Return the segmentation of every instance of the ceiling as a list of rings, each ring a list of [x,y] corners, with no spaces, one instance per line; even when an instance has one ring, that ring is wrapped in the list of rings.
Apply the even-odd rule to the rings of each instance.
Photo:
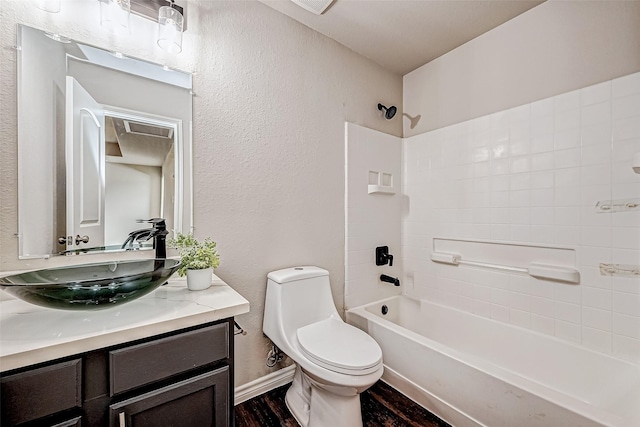
[[[336,0],[321,16],[309,12],[289,0],[259,0],[266,5],[333,39],[391,71],[403,75],[509,20],[543,2],[527,0]]]

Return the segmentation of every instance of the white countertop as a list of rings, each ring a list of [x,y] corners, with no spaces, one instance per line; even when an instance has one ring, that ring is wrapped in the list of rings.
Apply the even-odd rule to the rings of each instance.
[[[211,287],[202,291],[188,291],[185,278],[170,279],[167,284],[134,301],[105,310],[91,311],[75,311],[55,310],[37,306],[15,299],[0,301],[0,372],[106,347],[243,314],[249,312],[249,302],[215,275]]]

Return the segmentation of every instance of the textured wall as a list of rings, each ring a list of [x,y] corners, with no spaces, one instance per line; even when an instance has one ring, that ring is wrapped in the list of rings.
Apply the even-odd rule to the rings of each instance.
[[[567,1],[549,0],[404,76],[404,112],[414,117],[420,115],[420,120],[414,128],[406,120],[403,136],[407,137],[594,84],[640,70],[640,1]]]
[[[344,122],[349,121],[398,136],[402,135],[401,120],[382,120],[376,108],[377,102],[401,104],[402,79],[327,38],[257,2],[196,1],[187,4],[188,25],[182,55],[166,56],[155,47],[152,24],[132,16],[133,35],[125,38],[110,35],[99,27],[97,1],[63,1],[62,12],[54,15],[35,9],[30,1],[3,1],[0,15],[2,50],[0,58],[1,81],[0,130],[4,136],[0,151],[0,270],[10,270],[75,260],[17,261],[16,228],[17,214],[16,55],[10,47],[15,44],[15,26],[18,22],[63,34],[73,38],[135,56],[195,72],[193,115],[194,222],[197,236],[212,235],[219,245],[222,263],[216,273],[251,302],[251,312],[237,319],[250,334],[236,339],[236,385],[243,384],[271,371],[264,366],[268,345],[261,332],[266,275],[269,271],[296,264],[315,264],[329,270],[337,306],[342,309],[344,281]]]

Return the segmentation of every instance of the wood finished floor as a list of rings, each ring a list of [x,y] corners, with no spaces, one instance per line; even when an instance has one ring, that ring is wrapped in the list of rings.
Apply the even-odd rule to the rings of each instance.
[[[361,403],[364,427],[451,427],[447,423],[441,420],[431,413],[382,381],[379,381],[361,395]],[[287,408],[285,402],[285,395],[289,386],[288,384],[235,406],[236,422],[236,427],[298,427],[297,423]],[[350,427],[348,426],[333,426],[337,427]]]

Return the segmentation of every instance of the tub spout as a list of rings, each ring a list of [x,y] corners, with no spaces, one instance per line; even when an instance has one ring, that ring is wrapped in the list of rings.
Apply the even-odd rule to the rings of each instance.
[[[400,282],[398,278],[396,278],[383,274],[379,277],[381,281],[391,283],[395,285],[393,286],[400,286]]]

